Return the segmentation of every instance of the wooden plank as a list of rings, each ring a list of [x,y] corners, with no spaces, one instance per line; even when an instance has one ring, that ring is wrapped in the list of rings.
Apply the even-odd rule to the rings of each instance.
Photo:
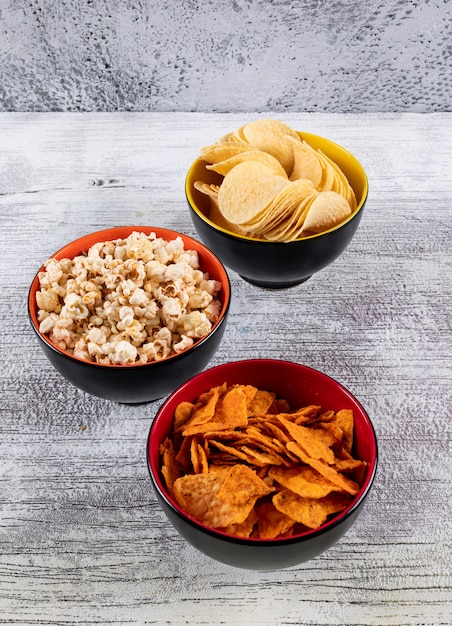
[[[2,330],[0,344],[3,366],[0,373],[0,624],[36,625],[129,624],[279,624],[399,626],[448,624],[452,621],[450,563],[451,286],[450,205],[452,196],[450,131],[451,114],[277,115],[295,128],[327,136],[352,151],[364,163],[370,182],[370,195],[358,232],[347,250],[335,263],[295,289],[276,293],[259,290],[230,272],[233,294],[229,325],[212,365],[243,358],[272,357],[298,361],[321,370],[343,383],[364,404],[373,420],[379,440],[380,465],[375,486],[359,520],[338,544],[312,562],[281,572],[240,571],[220,564],[198,553],[176,534],[161,512],[151,490],[145,459],[146,434],[160,402],[137,406],[120,405],[89,396],[64,381],[51,367],[35,342],[26,315],[26,296],[30,281],[44,259],[68,241],[87,232],[119,224],[148,224],[173,228],[195,236],[184,198],[184,176],[199,148],[246,121],[236,114],[10,114],[0,114],[0,227],[5,242],[0,260]]]

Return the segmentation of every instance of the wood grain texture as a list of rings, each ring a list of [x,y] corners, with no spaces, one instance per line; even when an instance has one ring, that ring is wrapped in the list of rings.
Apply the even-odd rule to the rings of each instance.
[[[90,231],[121,224],[147,224],[172,228],[196,236],[185,205],[184,174],[200,148],[247,120],[233,114],[0,114],[0,217],[4,246],[0,260],[0,353],[0,624],[27,626],[185,624],[351,626],[385,626],[444,625],[452,623],[451,584],[451,455],[451,262],[450,209],[452,200],[450,114],[365,114],[361,115],[289,114],[277,116],[296,128],[326,136],[352,151],[367,169],[371,189],[362,222],[350,246],[335,263],[295,289],[273,293],[254,288],[230,271],[233,298],[228,328],[211,365],[242,358],[263,357],[288,358],[319,369],[343,383],[367,408],[378,434],[380,461],[376,482],[361,517],[338,544],[312,562],[280,572],[247,572],[216,563],[191,548],[166,521],[151,491],[145,460],[145,441],[159,402],[130,407],[94,398],[73,387],[56,373],[39,349],[27,321],[26,300],[29,283],[44,259],[71,239]]]

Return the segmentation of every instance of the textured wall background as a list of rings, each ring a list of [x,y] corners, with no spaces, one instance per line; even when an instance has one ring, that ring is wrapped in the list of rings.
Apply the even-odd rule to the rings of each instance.
[[[0,0],[0,111],[196,111],[231,112],[292,110],[342,112],[381,111],[450,111],[452,98],[451,79],[451,14],[448,0],[209,0]]]

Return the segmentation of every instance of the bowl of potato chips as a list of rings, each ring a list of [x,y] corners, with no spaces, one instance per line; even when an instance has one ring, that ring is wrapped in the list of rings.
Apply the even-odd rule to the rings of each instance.
[[[185,180],[185,193],[194,225],[202,241],[218,255],[226,265],[252,284],[269,289],[283,289],[298,285],[333,262],[347,248],[359,225],[368,193],[367,176],[360,162],[346,149],[330,140],[313,134],[294,130],[285,123],[272,119],[258,119],[244,125],[210,145],[201,148],[199,156],[190,167]]]
[[[216,351],[224,333],[229,310],[231,292],[228,275],[220,260],[203,244],[181,233],[160,227],[140,226],[123,226],[90,233],[68,244],[50,256],[34,276],[28,295],[28,312],[32,328],[45,355],[62,376],[85,392],[117,402],[138,403],[159,399],[206,366]]]
[[[370,418],[358,400],[340,384],[323,373],[295,362],[270,359],[253,359],[227,363],[205,370],[180,386],[161,406],[150,428],[147,446],[148,469],[156,496],[164,512],[181,536],[201,552],[218,561],[240,568],[266,570],[287,568],[314,558],[335,544],[353,524],[361,512],[374,480],[378,457],[376,436]]]

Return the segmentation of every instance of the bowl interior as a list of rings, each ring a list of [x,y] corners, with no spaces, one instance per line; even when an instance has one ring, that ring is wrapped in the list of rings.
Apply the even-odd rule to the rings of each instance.
[[[222,307],[219,318],[213,327],[210,334],[214,331],[228,310],[231,294],[229,278],[225,268],[218,258],[202,243],[184,234],[168,229],[149,226],[121,226],[98,231],[88,234],[69,243],[50,256],[55,259],[72,258],[87,251],[90,247],[99,242],[126,238],[134,231],[148,234],[152,232],[167,241],[181,237],[184,243],[185,250],[191,249],[197,251],[199,256],[201,269],[209,274],[210,278],[217,280],[223,285],[219,297],[222,303]],[[36,299],[36,293],[39,289],[39,272],[45,270],[43,265],[35,275],[30,288],[28,298],[28,312],[33,327],[38,335],[48,346],[75,361],[87,362],[63,351],[45,335],[39,332],[39,322],[37,318],[38,310]],[[143,365],[108,365],[89,362],[91,366],[102,368],[120,368],[143,367]],[[190,349],[190,348],[178,354],[167,357],[164,362],[178,357]],[[144,365],[149,366],[156,365],[162,361],[156,361]]]
[[[148,442],[148,462],[149,470],[161,495],[171,507],[184,517],[189,518],[168,494],[161,475],[159,449],[161,442],[169,435],[176,406],[183,401],[193,402],[199,395],[212,387],[223,383],[234,384],[249,384],[261,389],[273,391],[286,400],[295,408],[311,404],[321,405],[324,410],[352,409],[355,417],[355,432],[354,455],[368,464],[360,491],[346,510],[323,525],[321,530],[336,524],[353,509],[366,495],[372,484],[377,464],[377,446],[375,434],[372,424],[365,410],[353,395],[340,384],[323,373],[297,363],[267,359],[254,359],[229,363],[208,369],[189,380],[180,387],[167,399],[158,412],[151,427]],[[235,539],[236,541],[270,543],[287,540]],[[302,536],[311,536],[320,530],[303,531]],[[191,520],[196,526],[203,527],[198,521]],[[302,535],[294,535],[289,541],[296,539]],[[216,532],[208,528],[209,533]]]
[[[326,233],[338,229],[353,218],[363,207],[368,193],[368,181],[364,168],[355,156],[338,144],[325,138],[310,133],[298,132],[300,137],[313,147],[321,151],[329,157],[342,169],[355,193],[358,208],[344,221]],[[206,169],[206,162],[197,158],[192,164],[187,174],[185,185],[185,191],[188,202],[198,216],[216,229],[225,232],[238,239],[251,239],[253,238],[238,235],[225,229],[209,219],[210,203],[208,196],[195,189],[194,183],[199,180],[211,184],[220,185],[223,177],[211,170]],[[316,235],[312,235],[308,238],[321,237],[325,232]],[[263,241],[264,244],[271,243]]]

